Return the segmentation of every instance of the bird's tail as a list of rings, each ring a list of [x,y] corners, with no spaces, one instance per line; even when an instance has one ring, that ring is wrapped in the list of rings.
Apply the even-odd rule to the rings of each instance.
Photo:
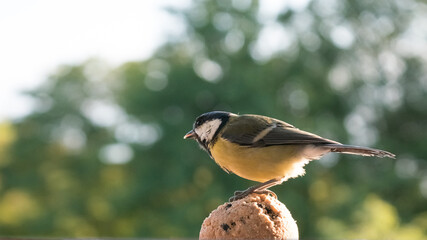
[[[347,154],[361,155],[364,156],[373,156],[382,158],[384,157],[395,158],[395,154],[382,150],[364,147],[355,146],[351,145],[335,144],[327,144],[322,146],[329,148],[331,152],[335,152]]]

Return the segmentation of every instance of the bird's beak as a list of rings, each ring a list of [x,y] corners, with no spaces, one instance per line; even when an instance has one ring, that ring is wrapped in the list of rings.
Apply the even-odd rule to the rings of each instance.
[[[184,139],[189,139],[187,138],[195,139],[196,137],[196,135],[194,131],[192,130],[190,130],[184,137]]]

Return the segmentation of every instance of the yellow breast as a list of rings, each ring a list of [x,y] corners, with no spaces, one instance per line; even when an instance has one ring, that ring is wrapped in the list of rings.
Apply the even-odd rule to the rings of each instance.
[[[220,137],[219,138],[211,149],[211,153],[217,164],[241,177],[251,180],[260,182],[264,182],[274,178],[292,178],[304,174],[303,166],[309,162],[300,154],[301,150],[301,146],[291,146],[287,145],[263,147],[247,147],[232,143]]]

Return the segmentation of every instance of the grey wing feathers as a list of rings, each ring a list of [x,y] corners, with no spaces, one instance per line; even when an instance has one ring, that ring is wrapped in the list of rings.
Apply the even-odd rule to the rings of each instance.
[[[309,133],[298,129],[293,127],[293,128],[281,126],[279,126],[273,129],[255,144],[262,146],[281,145],[289,145],[312,144],[317,145],[330,144],[338,144],[340,143],[327,139],[323,138],[314,134]]]
[[[231,123],[229,128],[223,133],[222,137],[232,142],[245,146],[254,147],[258,147],[278,145],[293,145],[312,144],[316,145],[329,144],[339,144],[339,143],[298,129],[291,125],[275,119],[269,118],[249,118],[244,121],[239,121],[236,123]],[[241,116],[245,118],[249,116]]]
[[[384,157],[395,158],[395,154],[382,150],[364,147],[354,146],[350,145],[334,144],[329,144],[322,146],[328,148],[329,148],[331,152],[336,152],[341,153],[358,155],[367,156],[373,156],[382,158]]]

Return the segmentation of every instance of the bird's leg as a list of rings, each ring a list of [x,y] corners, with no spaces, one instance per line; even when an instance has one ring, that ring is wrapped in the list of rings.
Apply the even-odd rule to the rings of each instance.
[[[270,194],[277,199],[277,195],[273,192],[267,189],[271,187],[282,183],[284,179],[282,178],[275,178],[251,187],[243,191],[236,191],[234,192],[234,196],[229,199],[230,202],[238,200],[243,198],[247,196],[252,193],[266,194]]]

